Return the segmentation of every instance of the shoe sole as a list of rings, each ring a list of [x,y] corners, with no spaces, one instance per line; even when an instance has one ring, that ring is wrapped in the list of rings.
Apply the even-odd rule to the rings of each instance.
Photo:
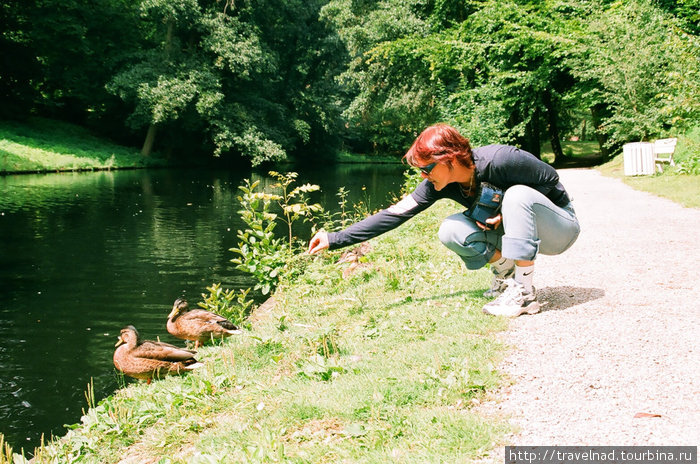
[[[517,317],[521,315],[526,313],[530,315],[533,315],[539,312],[541,308],[544,304],[536,301],[533,301],[526,306],[520,309],[522,310],[516,314],[512,315],[504,316],[507,317]],[[486,307],[482,307],[482,313],[494,316],[503,316],[505,315],[494,314],[490,313]]]

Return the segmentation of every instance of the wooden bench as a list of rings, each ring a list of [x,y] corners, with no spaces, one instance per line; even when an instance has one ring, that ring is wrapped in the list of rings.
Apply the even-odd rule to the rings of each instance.
[[[677,142],[677,138],[668,138],[666,139],[658,139],[653,142],[654,162],[659,172],[663,172],[663,165],[667,163],[670,167],[675,165],[673,156]]]

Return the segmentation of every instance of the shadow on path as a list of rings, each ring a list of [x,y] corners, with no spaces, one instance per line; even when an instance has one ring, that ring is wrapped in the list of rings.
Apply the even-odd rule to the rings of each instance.
[[[589,288],[569,286],[560,286],[558,287],[548,287],[538,290],[537,295],[537,300],[545,304],[542,307],[541,312],[556,310],[562,310],[597,299],[602,298],[605,294],[605,290],[598,288]]]

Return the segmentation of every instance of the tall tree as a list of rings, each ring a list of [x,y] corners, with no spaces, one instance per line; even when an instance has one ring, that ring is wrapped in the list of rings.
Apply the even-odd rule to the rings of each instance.
[[[599,130],[604,136],[608,147],[618,146],[625,142],[647,140],[696,124],[700,113],[699,65],[697,57],[699,48],[697,37],[682,33],[672,17],[645,1],[631,0],[624,3],[617,3],[592,9],[579,41],[578,53],[570,55],[567,60],[578,82],[581,98],[588,102]]]
[[[0,87],[4,96],[15,102],[15,115],[32,112],[80,123],[97,119],[106,114],[105,110],[111,103],[111,98],[103,86],[119,64],[137,43],[135,35],[124,35],[122,31],[133,29],[138,19],[131,2],[124,0],[1,0],[0,15],[5,26],[0,35],[0,56],[9,62],[0,67]]]
[[[164,133],[160,149],[188,146],[187,140],[197,140],[193,148],[203,145],[216,155],[235,154],[248,158],[253,164],[285,158],[288,152],[316,142],[335,129],[338,111],[334,104],[334,89],[326,83],[333,81],[334,60],[342,58],[342,54],[333,54],[332,39],[326,51],[319,48],[331,33],[319,25],[317,19],[319,3],[294,0],[241,1],[234,3],[201,4],[195,0],[142,0],[141,5],[142,15],[150,27],[151,48],[146,47],[110,82],[109,89],[134,107],[128,123],[135,129],[145,130],[144,155],[157,145],[156,133]]]

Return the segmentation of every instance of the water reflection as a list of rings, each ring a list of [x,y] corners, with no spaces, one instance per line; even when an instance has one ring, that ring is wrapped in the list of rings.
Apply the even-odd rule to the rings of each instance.
[[[250,172],[173,169],[15,176],[0,177],[0,431],[14,448],[30,450],[39,443],[40,435],[65,434],[63,425],[78,422],[85,404],[84,390],[93,377],[96,396],[99,400],[118,388],[120,382],[112,366],[111,357],[120,327],[133,323],[145,337],[181,344],[165,331],[165,320],[174,300],[182,294],[195,302],[209,284],[220,281],[225,288],[243,288],[252,285],[247,276],[239,274],[229,261],[233,256],[229,249],[237,244],[236,230],[242,226],[238,218],[237,187]],[[362,166],[345,165],[302,174],[298,181],[320,184],[323,190],[315,200],[335,206],[337,188],[344,186],[351,191],[350,202],[372,198],[376,208],[401,187],[401,165]],[[269,184],[270,179],[258,173],[251,176]]]

